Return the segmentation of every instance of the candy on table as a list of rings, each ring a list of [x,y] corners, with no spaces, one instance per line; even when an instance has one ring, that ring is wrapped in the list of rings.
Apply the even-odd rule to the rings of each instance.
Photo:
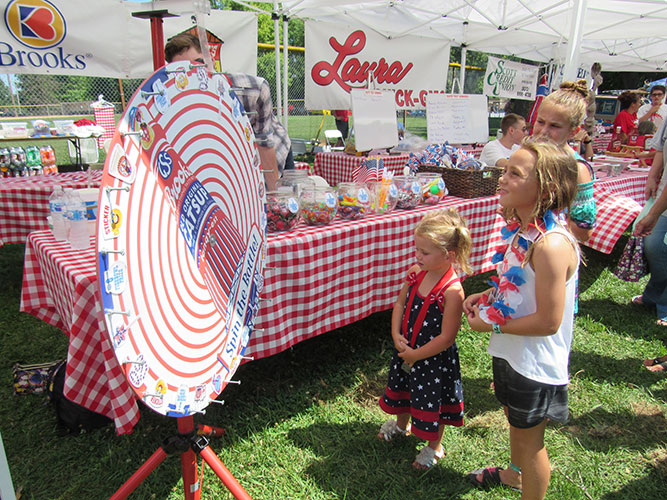
[[[422,203],[429,205],[436,205],[446,194],[446,190],[444,181],[440,173],[423,172],[416,174],[420,184],[422,199]]]
[[[347,220],[354,220],[362,218],[366,213],[370,207],[371,200],[368,192],[364,185],[359,183],[341,183],[338,187],[338,215]]]
[[[397,208],[402,209],[411,209],[416,207],[420,202],[422,197],[421,192],[421,188],[419,182],[415,176],[395,176],[394,179],[398,192],[398,197]]]
[[[337,212],[337,199],[331,188],[317,188],[303,190],[301,196],[301,216],[305,223],[309,225],[325,225],[331,222],[334,218]]]
[[[272,191],[267,193],[266,200],[267,230],[271,232],[284,231],[290,230],[298,223],[299,211],[300,208],[297,200],[290,192],[282,192]]]

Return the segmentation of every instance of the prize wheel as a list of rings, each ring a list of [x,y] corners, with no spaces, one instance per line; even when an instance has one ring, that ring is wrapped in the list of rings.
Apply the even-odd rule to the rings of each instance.
[[[98,276],[106,326],[116,356],[132,389],[145,404],[159,413],[180,418],[202,410],[221,393],[239,365],[253,326],[262,287],[266,224],[264,182],[253,132],[242,106],[224,75],[209,73],[205,67],[177,61],[158,70],[136,91],[117,127],[109,149],[100,190],[97,233]]]

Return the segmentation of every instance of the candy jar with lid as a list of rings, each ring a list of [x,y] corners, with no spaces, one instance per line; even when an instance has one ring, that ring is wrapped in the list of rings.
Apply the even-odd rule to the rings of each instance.
[[[301,216],[303,221],[309,225],[325,225],[331,222],[334,218],[337,212],[338,206],[338,199],[335,194],[334,189],[330,187],[317,186],[315,187],[306,187],[302,190],[300,199],[301,203]]]
[[[421,200],[421,188],[417,177],[412,175],[403,175],[399,176],[394,176],[394,182],[396,185],[398,192],[398,197],[397,208],[402,209],[411,209],[417,207]]]
[[[398,201],[398,190],[392,179],[385,179],[381,181],[368,181],[367,184],[371,197],[371,212],[379,214],[384,213],[388,213],[394,210]]]
[[[338,214],[343,218],[349,220],[356,220],[361,218],[369,211],[371,203],[370,196],[367,188],[363,183],[347,182],[338,184]]]
[[[267,218],[267,230],[271,232],[284,231],[291,230],[298,222],[300,209],[300,205],[298,199],[292,192],[286,191],[271,191],[266,193],[266,204],[265,206]]]
[[[315,182],[309,178],[307,170],[297,169],[291,169],[289,170],[284,170],[280,179],[276,183],[276,190],[281,191],[287,191],[291,189],[294,194],[298,197],[304,188],[310,188],[315,186]]]
[[[416,176],[419,182],[421,191],[421,203],[429,205],[436,205],[446,194],[445,183],[440,173],[432,172],[419,172]]]

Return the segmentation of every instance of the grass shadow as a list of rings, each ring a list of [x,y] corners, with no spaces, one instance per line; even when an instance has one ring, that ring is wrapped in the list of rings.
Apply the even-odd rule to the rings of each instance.
[[[412,436],[387,443],[377,439],[377,425],[367,422],[349,423],[323,423],[289,430],[288,437],[298,448],[308,450],[314,457],[311,464],[306,467],[307,476],[315,481],[321,490],[331,492],[334,498],[346,498],[379,500],[385,498],[415,498],[458,499],[472,488],[463,475],[445,464],[447,456],[428,472],[413,471],[411,464],[416,454],[416,446],[420,441]],[[351,474],[350,471],[364,471],[364,474]]]
[[[648,458],[647,465],[648,474],[641,478],[633,481],[616,491],[603,495],[600,500],[643,500],[660,496],[660,491],[664,491],[665,486],[667,483],[667,450],[663,449],[661,452],[657,452]]]
[[[667,420],[664,414],[657,405],[633,405],[627,411],[613,413],[599,407],[574,418],[566,425],[561,428],[562,432],[569,435],[585,448],[599,452],[605,452],[611,449],[621,448],[649,453],[657,446],[663,446],[662,450],[667,452],[664,446],[667,441]]]

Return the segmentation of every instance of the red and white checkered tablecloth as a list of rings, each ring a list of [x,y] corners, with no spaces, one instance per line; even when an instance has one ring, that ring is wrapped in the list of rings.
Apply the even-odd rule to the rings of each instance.
[[[20,311],[29,313],[67,333],[69,338],[64,394],[69,399],[87,408],[113,419],[118,434],[129,433],[139,420],[139,412],[134,393],[128,385],[108,339],[100,304],[97,298],[97,279],[95,257],[92,244],[89,250],[73,250],[68,243],[55,241],[49,230],[32,232],[27,238]]]
[[[594,136],[592,140],[592,146],[594,151],[597,152],[607,151],[612,138],[613,134],[610,133],[606,134],[602,134]]]
[[[48,199],[55,185],[60,185],[64,188],[85,189],[88,184],[88,173],[81,171],[37,176],[9,178],[0,178],[0,246],[12,243],[24,243],[29,233],[33,231],[48,229],[47,217],[49,213]],[[99,187],[103,171],[91,170],[90,175],[91,187]]]
[[[497,196],[474,199],[448,197],[436,206],[376,215],[357,221],[336,220],[328,226],[311,227],[301,224],[289,232],[268,235],[263,299],[256,325],[246,353],[257,359],[278,353],[301,341],[352,323],[373,313],[392,307],[405,273],[414,260],[413,228],[426,212],[453,207],[466,217],[473,238],[473,249],[470,263],[475,273],[491,270],[490,258],[494,255],[503,221],[497,213]],[[120,369],[109,344],[96,296],[97,278],[93,251],[72,251],[66,243],[56,242],[46,230],[29,235],[26,251],[21,309],[69,333],[70,341],[66,396],[85,406],[115,418],[118,433],[129,432],[139,417],[137,405]],[[616,187],[631,196],[646,180],[645,172],[602,180],[595,196],[599,201],[598,226],[589,243],[591,247],[609,252],[630,221],[623,215],[634,201],[623,196],[611,197]]]
[[[385,167],[396,175],[401,174],[405,165],[409,158],[409,154],[389,155],[377,155],[369,154],[368,157],[351,155],[343,152],[328,152],[324,153],[317,153],[315,157],[313,170],[314,174],[323,177],[332,187],[342,182],[351,182],[353,179],[353,172],[361,163],[365,159],[379,156],[383,161]]]
[[[258,315],[257,328],[265,330],[259,335],[253,335],[249,347],[249,355],[259,358],[278,353],[301,341],[351,323],[378,311],[385,310],[392,307],[407,270],[414,262],[414,246],[413,231],[416,224],[426,212],[449,207],[457,208],[461,214],[467,218],[473,240],[471,264],[476,273],[493,268],[488,262],[495,250],[494,237],[502,222],[497,215],[497,198],[491,197],[471,200],[449,197],[435,207],[426,207],[373,216],[354,222],[335,221],[330,225],[317,228],[300,225],[291,232],[269,236],[263,298],[271,299],[263,303]]]

